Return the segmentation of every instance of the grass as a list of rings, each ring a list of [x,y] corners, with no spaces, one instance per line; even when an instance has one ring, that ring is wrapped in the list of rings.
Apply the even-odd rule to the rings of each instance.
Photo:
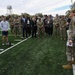
[[[66,52],[65,47],[65,41],[61,41],[59,38],[55,37],[44,37],[46,38],[41,39],[43,38],[31,38],[21,44],[10,50],[6,52],[1,55],[0,56],[0,75],[73,75],[72,70],[66,70],[62,68],[62,65],[67,63],[66,55],[65,50]]]

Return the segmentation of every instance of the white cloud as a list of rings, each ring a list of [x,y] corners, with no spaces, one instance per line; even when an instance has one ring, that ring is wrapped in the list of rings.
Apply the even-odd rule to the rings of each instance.
[[[49,13],[53,14],[53,15],[57,13],[60,14],[61,13],[64,14],[68,9],[63,10],[59,11],[52,11],[53,9],[64,6],[73,4],[71,2],[71,0],[52,0],[54,1],[50,0],[0,0],[0,15],[4,14],[2,15],[6,14],[7,10],[6,8],[9,4],[12,5],[13,11],[12,9],[13,13],[19,14],[23,12],[23,13],[26,12],[30,14],[31,14],[40,13],[38,12],[45,14],[43,13],[49,14]],[[74,2],[75,0],[72,1]],[[2,3],[4,4],[1,4]],[[64,13],[62,13],[62,12],[63,12]]]
[[[7,9],[0,8],[0,15],[6,15],[7,11]]]

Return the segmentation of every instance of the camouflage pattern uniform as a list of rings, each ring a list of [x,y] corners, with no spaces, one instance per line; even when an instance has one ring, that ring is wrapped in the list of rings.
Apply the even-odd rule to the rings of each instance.
[[[60,18],[59,17],[55,17],[54,20],[54,24],[53,22],[54,26],[54,29],[53,27],[54,33],[54,35],[60,35],[60,27],[59,29],[60,22]]]
[[[61,66],[65,69],[72,69],[72,64],[75,64],[75,9],[73,10],[71,10],[70,17],[71,17],[71,21],[69,26],[68,35],[68,41],[66,53],[67,57],[68,64]],[[71,59],[74,58],[74,60]]]
[[[42,34],[42,38],[44,35],[44,27],[43,20],[42,22],[40,17],[37,23],[38,31],[38,36],[39,38]]]
[[[70,61],[72,60],[72,56],[75,60],[75,17],[73,17],[70,24],[68,36],[68,41],[71,40],[73,41],[73,46],[72,47],[68,46],[66,53],[67,57],[67,60]]]
[[[10,18],[9,20],[11,31],[12,35],[14,33],[14,29],[13,18]]]
[[[14,34],[16,38],[17,35],[21,35],[19,33],[19,21],[16,17],[16,19],[14,19]]]
[[[61,40],[64,39],[65,40],[67,35],[66,26],[66,20],[64,16],[62,16],[60,22],[60,34]]]

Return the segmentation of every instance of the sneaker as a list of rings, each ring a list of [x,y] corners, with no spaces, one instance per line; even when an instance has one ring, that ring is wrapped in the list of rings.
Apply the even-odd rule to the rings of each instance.
[[[9,43],[6,43],[6,45],[9,45]]]
[[[1,44],[4,46],[4,43]]]

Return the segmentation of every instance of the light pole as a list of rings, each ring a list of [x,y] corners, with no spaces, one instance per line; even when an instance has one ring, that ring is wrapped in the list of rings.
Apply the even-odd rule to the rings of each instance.
[[[7,14],[10,15],[12,14],[12,7],[13,6],[9,5],[7,7]]]

